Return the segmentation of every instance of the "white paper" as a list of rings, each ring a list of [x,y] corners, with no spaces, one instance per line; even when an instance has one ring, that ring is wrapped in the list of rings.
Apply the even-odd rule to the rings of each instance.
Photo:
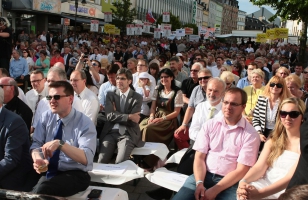
[[[126,166],[122,166],[109,164],[102,164],[97,168],[92,171],[93,172],[97,172],[106,174],[119,175],[123,174],[125,172],[126,168]]]
[[[164,175],[164,179],[168,181],[175,182],[179,184],[184,183],[186,181],[187,177],[186,175],[175,173],[165,173]]]

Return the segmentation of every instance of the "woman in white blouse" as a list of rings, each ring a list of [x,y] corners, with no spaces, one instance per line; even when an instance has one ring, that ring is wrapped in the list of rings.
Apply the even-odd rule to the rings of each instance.
[[[22,56],[25,60],[26,59],[29,69],[29,74],[34,70],[33,67],[35,64],[32,58],[31,57],[31,56],[28,50],[24,49],[23,51],[22,49]]]
[[[267,85],[266,85],[262,95],[259,96],[258,100],[253,113],[253,118],[252,123],[253,125],[260,135],[261,143],[260,150],[262,150],[264,143],[275,125],[278,108],[281,102],[285,99],[292,96],[289,91],[283,78],[276,75],[271,78]]]

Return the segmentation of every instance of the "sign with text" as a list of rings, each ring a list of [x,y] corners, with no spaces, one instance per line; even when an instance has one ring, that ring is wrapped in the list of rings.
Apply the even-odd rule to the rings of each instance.
[[[170,21],[170,12],[163,12],[162,22],[164,22],[169,23]]]
[[[143,27],[143,31],[149,33],[150,31],[151,23],[149,22],[144,22]]]
[[[120,35],[120,30],[121,29],[117,28],[116,27],[114,35]]]
[[[99,25],[99,21],[97,20],[91,20],[91,24],[90,29],[91,32],[98,32]]]
[[[112,22],[112,12],[104,12],[104,18],[105,22],[109,23]]]
[[[267,39],[275,39],[275,30],[273,29],[269,29],[266,31]]]
[[[135,25],[133,24],[127,24],[126,29],[126,34],[129,35],[134,35]]]
[[[198,26],[198,29],[199,35],[203,34],[204,36],[207,32],[207,28],[202,26]]]
[[[104,27],[104,32],[110,34],[114,34],[115,32],[115,25],[109,24],[105,24]]]
[[[275,31],[275,38],[288,38],[288,28],[275,28],[274,33]]]
[[[204,34],[204,39],[212,38],[215,37],[215,28],[206,28],[206,34]]]
[[[163,31],[162,34],[163,37],[169,37],[171,34],[171,29],[172,25],[170,24],[161,24],[162,30]]]
[[[181,37],[185,36],[185,29],[176,29],[176,35],[177,37]]]
[[[193,41],[198,42],[199,40],[199,35],[189,35],[189,41]]]
[[[161,37],[161,29],[159,28],[155,28],[154,31],[154,38],[156,39],[160,39]]]
[[[257,34],[256,41],[257,42],[261,43],[265,43],[267,40],[267,34],[265,33],[260,33],[262,34]]]
[[[33,10],[44,11],[42,12],[58,13],[58,14],[61,13],[61,1],[57,0],[33,0],[33,5],[32,3],[33,9]]]
[[[185,28],[185,33],[186,35],[190,35],[193,34],[193,28],[185,27],[184,30]]]
[[[197,14],[196,16],[197,8],[197,1],[192,1],[192,5],[193,3],[192,8],[193,6],[192,15],[192,23],[195,24],[196,24],[196,18]]]
[[[141,24],[135,24],[135,35],[142,35],[143,29]]]

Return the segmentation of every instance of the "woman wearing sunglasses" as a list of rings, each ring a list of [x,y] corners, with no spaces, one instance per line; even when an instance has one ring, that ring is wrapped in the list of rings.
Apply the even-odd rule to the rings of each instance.
[[[290,93],[286,86],[286,84],[283,78],[276,75],[277,76],[273,76],[265,87],[263,94],[259,97],[253,113],[253,122],[252,120],[253,125],[260,135],[261,143],[260,147],[260,151],[262,150],[264,143],[275,125],[278,108],[281,102],[285,99],[291,97]]]
[[[247,173],[242,180],[239,181],[239,185],[237,191],[237,199],[277,199],[284,191],[292,177],[296,168],[300,154],[300,127],[303,121],[303,115],[306,109],[303,101],[298,98],[286,98],[280,105],[275,127],[267,142],[266,142],[257,162],[255,164]]]

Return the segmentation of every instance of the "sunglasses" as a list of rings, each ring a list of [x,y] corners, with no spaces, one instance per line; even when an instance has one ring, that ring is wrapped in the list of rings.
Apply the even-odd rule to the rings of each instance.
[[[291,112],[284,111],[280,111],[280,117],[282,118],[286,118],[287,114],[290,118],[294,119],[298,117],[298,116],[302,114],[298,111],[289,111]]]
[[[210,76],[205,76],[203,77],[199,77],[198,80],[201,81],[202,79],[206,80],[212,77]]]
[[[199,70],[190,70],[190,72],[199,72]]]
[[[70,95],[55,95],[51,96],[53,95],[49,95],[45,97],[47,98],[46,99],[49,101],[53,98],[54,100],[58,100],[62,97],[67,97]]]
[[[270,87],[275,87],[276,86],[278,88],[283,88],[283,85],[280,83],[270,83]]]
[[[304,74],[307,74],[308,72],[308,71],[303,71]]]

